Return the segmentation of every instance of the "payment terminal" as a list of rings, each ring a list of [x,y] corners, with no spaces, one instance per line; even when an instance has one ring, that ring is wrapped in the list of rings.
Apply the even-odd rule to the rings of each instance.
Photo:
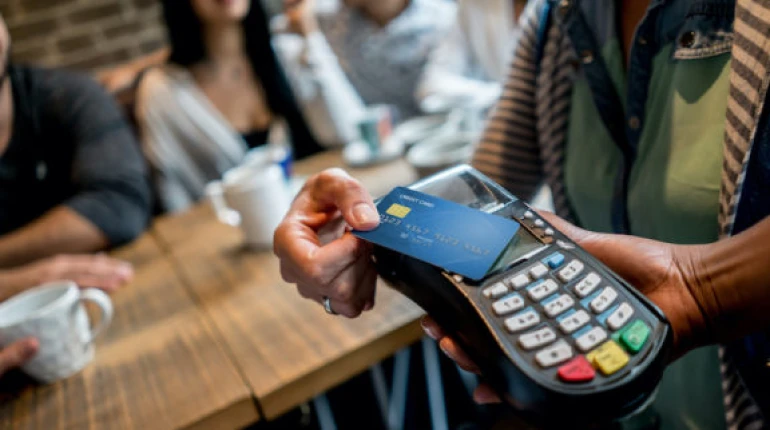
[[[460,166],[439,173],[412,185],[410,189],[513,220],[521,225],[501,256],[483,280],[474,281],[383,247],[375,246],[373,257],[379,273],[390,285],[416,302],[459,342],[479,366],[483,377],[519,415],[540,425],[563,428],[599,428],[637,411],[651,399],[664,370],[672,339],[670,327],[663,313],[641,294],[548,223],[526,204],[471,167]]]

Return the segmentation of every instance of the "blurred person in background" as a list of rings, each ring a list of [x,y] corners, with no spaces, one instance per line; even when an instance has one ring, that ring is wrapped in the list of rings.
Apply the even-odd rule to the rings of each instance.
[[[112,68],[108,68],[97,72],[95,78],[110,94],[119,94],[123,91],[129,90],[133,92],[134,88],[140,80],[144,71],[152,67],[165,63],[168,59],[169,51],[168,47],[164,47]],[[130,116],[134,116],[134,112],[129,112]]]
[[[417,90],[417,97],[423,112],[445,111],[462,104],[471,104],[483,109],[492,106],[501,95],[503,86],[518,37],[517,21],[526,4],[526,0],[458,0],[455,22],[447,35],[431,55]]]
[[[148,222],[151,197],[145,164],[132,132],[114,101],[89,76],[56,70],[11,65],[8,60],[11,42],[4,20],[0,19],[0,268],[20,266],[42,258],[69,253],[89,253],[124,244],[140,234]]]
[[[318,0],[284,0],[285,14],[274,20],[273,28],[276,33],[274,44],[279,57],[287,71],[296,95],[310,121],[327,126],[316,129],[320,139],[326,142],[345,144],[359,139],[357,123],[364,116],[366,105],[384,104],[395,108],[400,119],[407,119],[421,113],[415,94],[428,57],[446,34],[453,21],[455,5],[445,0],[341,0]]]
[[[147,70],[137,88],[136,115],[144,152],[151,166],[159,204],[164,211],[183,211],[203,196],[205,185],[212,180],[220,179],[225,171],[240,164],[249,150],[267,145],[271,126],[281,119],[287,126],[295,158],[303,158],[321,149],[298,107],[272,48],[266,15],[260,1],[242,0],[223,1],[211,0],[164,0],[162,4],[170,42],[168,65]]]

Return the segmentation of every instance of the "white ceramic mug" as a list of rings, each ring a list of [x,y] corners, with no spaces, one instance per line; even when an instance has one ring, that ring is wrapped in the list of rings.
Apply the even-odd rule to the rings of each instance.
[[[240,226],[247,244],[254,247],[269,247],[272,243],[274,231],[288,210],[292,194],[281,167],[276,164],[251,162],[227,171],[222,180],[209,183],[206,188],[206,193],[220,221],[233,226]]]
[[[29,337],[38,339],[40,347],[38,353],[28,362],[23,365],[22,370],[29,375],[42,382],[49,383],[66,378],[80,371],[93,360],[94,354],[93,340],[111,323],[113,312],[112,302],[106,294],[96,289],[81,290],[73,281],[62,281],[36,287],[19,294],[0,304],[0,347],[5,347],[16,341]],[[83,305],[83,301],[91,301],[99,307],[101,314],[99,322],[92,328],[86,311]]]

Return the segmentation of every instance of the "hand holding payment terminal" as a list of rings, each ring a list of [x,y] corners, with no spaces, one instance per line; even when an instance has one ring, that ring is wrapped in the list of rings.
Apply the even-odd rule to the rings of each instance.
[[[539,216],[524,203],[469,166],[461,166],[439,173],[412,185],[409,189],[513,220],[521,225],[489,272],[475,281],[381,246],[375,246],[373,257],[379,273],[387,282],[421,306],[458,341],[479,366],[484,378],[520,415],[542,425],[575,428],[600,427],[634,412],[651,399],[664,370],[672,336],[669,324],[660,310],[640,293]]]

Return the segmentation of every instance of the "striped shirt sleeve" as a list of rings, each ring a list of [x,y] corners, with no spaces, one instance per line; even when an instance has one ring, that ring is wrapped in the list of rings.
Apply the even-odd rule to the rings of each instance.
[[[530,2],[520,19],[521,33],[502,95],[492,112],[481,140],[474,154],[472,165],[522,199],[530,200],[542,182],[543,176],[543,168],[539,150],[535,111],[536,69],[536,48],[538,44],[538,29],[544,1]]]

